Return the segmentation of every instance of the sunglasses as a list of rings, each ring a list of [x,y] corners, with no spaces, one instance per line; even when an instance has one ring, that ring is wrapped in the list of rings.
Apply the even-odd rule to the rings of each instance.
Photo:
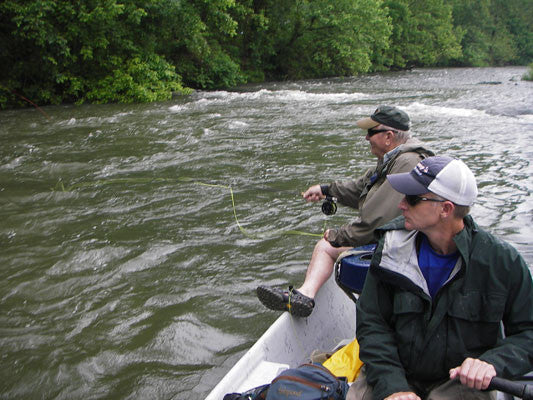
[[[391,131],[391,129],[368,129],[367,132],[368,137],[371,137],[379,133],[384,132]]]
[[[422,201],[441,202],[446,202],[447,200],[434,199],[432,198],[423,197],[416,195],[405,195],[405,199],[408,205],[412,207],[416,206],[416,205]]]

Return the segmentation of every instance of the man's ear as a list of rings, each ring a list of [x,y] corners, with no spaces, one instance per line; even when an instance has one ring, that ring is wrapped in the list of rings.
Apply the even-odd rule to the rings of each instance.
[[[396,136],[394,132],[392,131],[387,131],[386,133],[385,131],[386,139],[386,144],[389,146],[395,143],[396,143]]]
[[[447,201],[442,203],[442,212],[444,217],[448,217],[453,216],[453,215],[455,208],[455,204],[450,201]]]

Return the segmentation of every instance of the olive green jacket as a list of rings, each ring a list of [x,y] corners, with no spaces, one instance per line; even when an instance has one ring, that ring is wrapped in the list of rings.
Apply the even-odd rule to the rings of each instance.
[[[521,255],[511,246],[479,228],[468,215],[464,220],[465,228],[453,238],[460,254],[459,260],[449,279],[432,300],[417,262],[417,232],[403,229],[404,219],[399,217],[376,231],[379,240],[362,293],[357,304],[357,336],[360,346],[360,357],[365,364],[367,380],[374,388],[374,398],[381,399],[393,393],[416,390],[421,397],[425,396],[424,390],[417,390],[449,379],[449,369],[460,366],[467,357],[480,359],[493,365],[498,375],[505,378],[520,376],[533,370],[533,283],[530,271]]]
[[[373,230],[401,214],[398,205],[403,195],[393,189],[386,179],[386,175],[411,171],[422,158],[434,155],[432,151],[427,148],[418,139],[410,138],[407,142],[397,147],[397,151],[386,164],[378,162],[377,166],[370,169],[356,181],[352,180],[343,182],[337,181],[329,185],[327,189],[328,194],[337,198],[339,203],[359,210],[359,218],[348,224],[336,229],[330,229],[328,240],[334,247],[347,246],[355,247],[374,242]]]

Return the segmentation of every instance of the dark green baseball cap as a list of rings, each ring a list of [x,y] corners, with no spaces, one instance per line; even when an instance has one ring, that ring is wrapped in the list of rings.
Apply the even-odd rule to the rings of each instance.
[[[362,129],[370,129],[381,124],[403,131],[408,131],[410,127],[410,119],[407,113],[393,106],[380,105],[371,116],[361,119],[356,122],[357,126]]]

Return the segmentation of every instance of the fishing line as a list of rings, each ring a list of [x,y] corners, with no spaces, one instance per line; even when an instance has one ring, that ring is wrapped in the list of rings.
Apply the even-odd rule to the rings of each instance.
[[[142,183],[165,182],[186,182],[192,184],[206,187],[221,188],[229,191],[231,199],[234,218],[239,229],[244,236],[253,239],[265,239],[285,235],[294,235],[318,237],[322,237],[326,229],[326,221],[324,221],[324,225],[322,233],[313,233],[296,230],[288,229],[273,230],[260,233],[250,233],[242,226],[238,218],[234,192],[231,186],[217,184],[213,184],[195,181],[191,178],[185,177],[179,178],[125,178],[105,179],[89,182],[80,183],[65,187],[62,181],[60,180],[52,190],[59,190],[64,192],[92,186],[100,186],[119,183]]]

